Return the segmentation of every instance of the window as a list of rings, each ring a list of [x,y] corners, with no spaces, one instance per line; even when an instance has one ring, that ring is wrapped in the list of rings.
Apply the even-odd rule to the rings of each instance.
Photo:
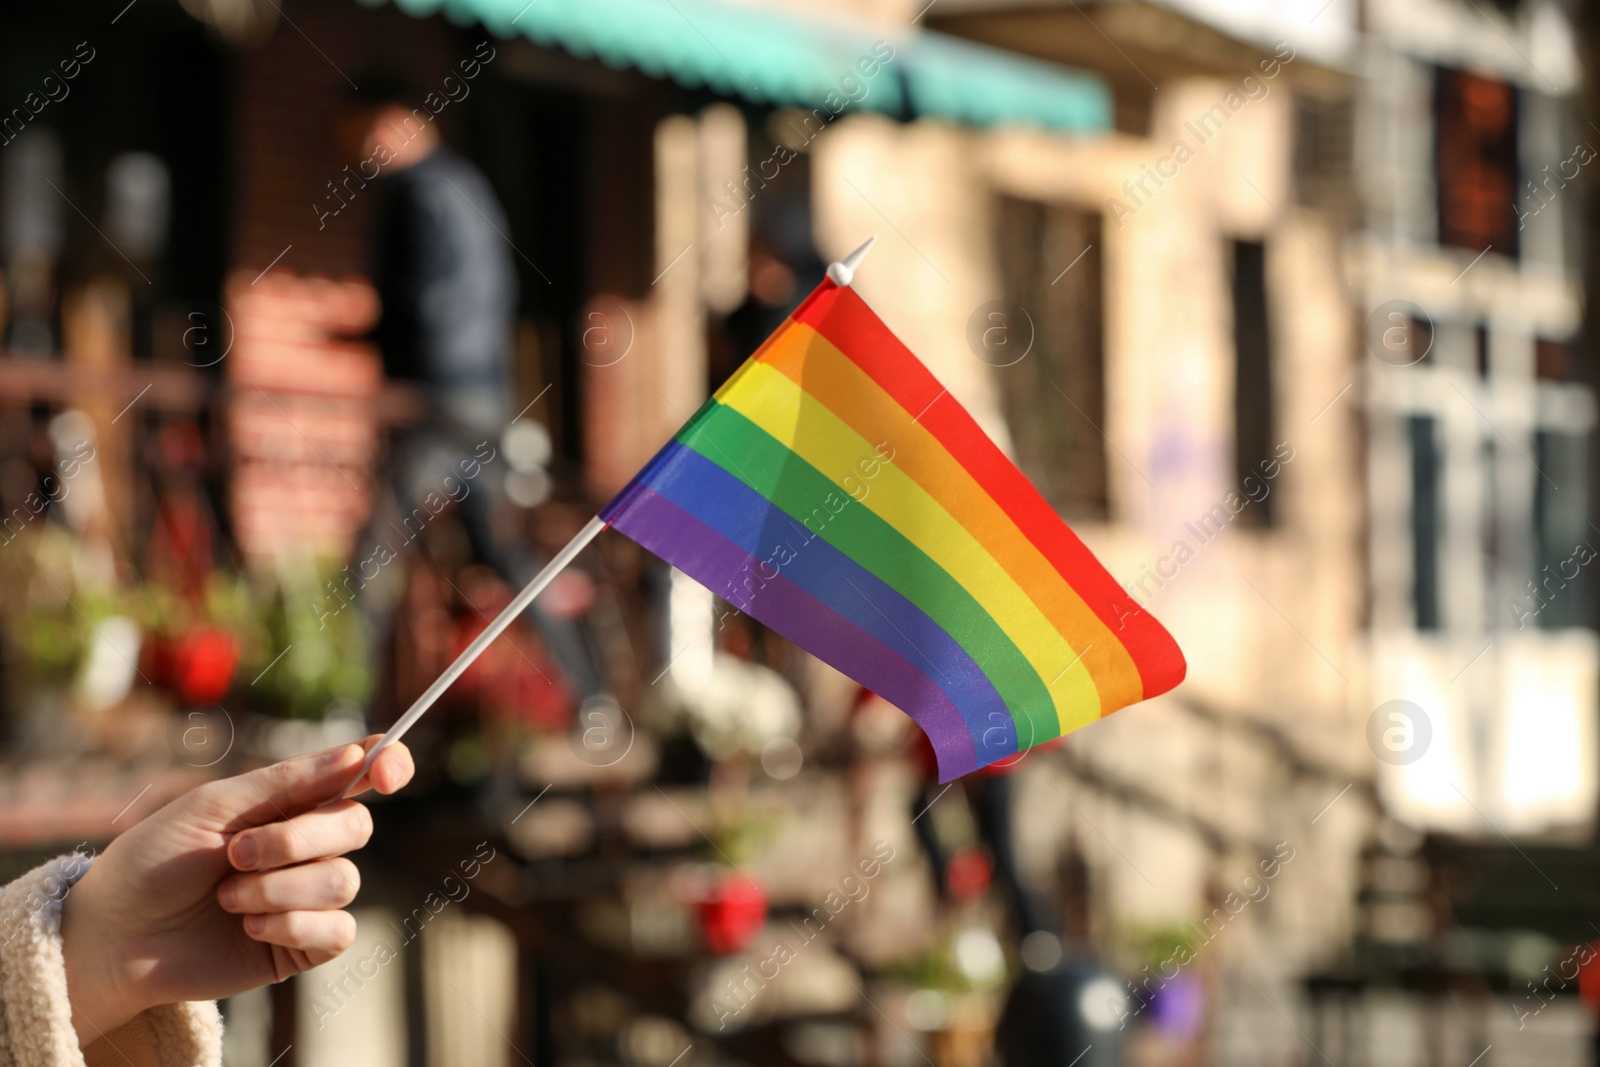
[[[1497,253],[1510,256],[1518,255],[1517,104],[1516,90],[1508,84],[1458,70],[1438,68],[1435,81],[1435,156],[1440,244],[1478,253],[1492,246]]]
[[[1537,624],[1548,630],[1592,625],[1592,582],[1590,577],[1597,539],[1588,525],[1587,495],[1583,490],[1587,480],[1587,439],[1585,435],[1542,429],[1535,434],[1534,460],[1540,473],[1535,483],[1533,516],[1535,557],[1532,561],[1531,589],[1526,591],[1537,611]]]
[[[1535,358],[1535,374],[1539,380],[1559,383],[1573,380],[1577,367],[1569,345],[1561,342],[1541,338],[1536,341]]]
[[[1573,379],[1567,347],[1482,320],[1458,319],[1436,322],[1433,347],[1426,361],[1398,367],[1375,358],[1369,366],[1373,424],[1371,477],[1375,616],[1394,626],[1451,641],[1496,633],[1593,629],[1600,535],[1592,526],[1589,451],[1596,410],[1592,389]]]
[[[1264,247],[1260,242],[1234,241],[1232,286],[1235,350],[1235,484],[1244,484],[1246,478],[1258,479],[1262,463],[1272,458],[1276,444],[1271,343]],[[1240,524],[1262,527],[1273,525],[1276,495],[1269,494],[1239,515]]]
[[[1354,208],[1354,105],[1349,98],[1324,99],[1309,95],[1298,95],[1294,101],[1294,168],[1296,193],[1299,202],[1309,207],[1342,211]]]
[[[1101,214],[1067,206],[1004,198],[999,204],[999,262],[1006,308],[1001,317],[1015,317],[1020,308],[1022,323],[1007,323],[1013,337],[1026,330],[1033,343],[1026,355],[997,366],[995,376],[1020,467],[1058,512],[1070,519],[1105,519],[1109,511],[1105,416]]]
[[[1411,531],[1413,575],[1412,596],[1413,617],[1416,629],[1424,631],[1439,630],[1441,620],[1439,578],[1440,502],[1440,455],[1436,438],[1436,421],[1432,416],[1414,415],[1407,420],[1411,457]]]

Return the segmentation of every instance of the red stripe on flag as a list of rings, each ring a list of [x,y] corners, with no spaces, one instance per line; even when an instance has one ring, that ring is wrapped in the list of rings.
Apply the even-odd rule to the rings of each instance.
[[[1138,667],[1145,699],[1167,691],[1182,681],[1186,669],[1183,655],[1169,633],[1125,591],[1039,493],[953,397],[943,396],[945,388],[852,289],[825,281],[797,309],[792,317],[815,328],[931,432],[997,503],[1122,643]]]

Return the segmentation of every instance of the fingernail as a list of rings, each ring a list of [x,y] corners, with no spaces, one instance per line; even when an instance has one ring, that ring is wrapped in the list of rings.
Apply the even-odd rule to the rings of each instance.
[[[339,765],[343,763],[351,746],[347,744],[336,749],[324,755],[321,761],[322,768],[331,768]]]
[[[259,852],[257,843],[253,837],[245,836],[240,838],[236,838],[234,848],[235,866],[242,870],[251,870],[255,868],[259,859]]]
[[[249,915],[244,918],[243,923],[247,933],[253,936],[258,936],[263,932],[265,924],[265,917],[260,915]]]
[[[219,888],[218,893],[219,901],[226,910],[232,910],[237,906],[238,894],[237,884],[234,880],[230,879],[224,881]]]

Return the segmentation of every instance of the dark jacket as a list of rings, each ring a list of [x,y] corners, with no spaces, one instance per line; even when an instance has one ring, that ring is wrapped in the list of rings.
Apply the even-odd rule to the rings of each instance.
[[[382,306],[381,318],[374,332],[389,376],[416,381],[433,391],[463,389],[504,391],[509,385],[509,364],[517,291],[508,224],[487,180],[472,164],[444,148],[379,183],[374,273]]]

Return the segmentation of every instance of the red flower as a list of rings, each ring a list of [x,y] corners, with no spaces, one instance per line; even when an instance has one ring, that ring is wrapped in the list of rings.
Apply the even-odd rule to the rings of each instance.
[[[181,700],[187,705],[203,705],[217,702],[228,692],[238,664],[239,652],[237,641],[229,631],[198,624],[185,632],[175,644],[172,657],[172,682]]]
[[[707,947],[717,955],[730,955],[745,947],[764,925],[767,912],[767,899],[763,890],[744,876],[732,876],[721,882],[698,904],[702,935]]]
[[[989,888],[992,876],[991,864],[984,850],[977,846],[969,846],[957,852],[948,864],[947,879],[951,895],[957,900],[971,900],[982,896]]]

